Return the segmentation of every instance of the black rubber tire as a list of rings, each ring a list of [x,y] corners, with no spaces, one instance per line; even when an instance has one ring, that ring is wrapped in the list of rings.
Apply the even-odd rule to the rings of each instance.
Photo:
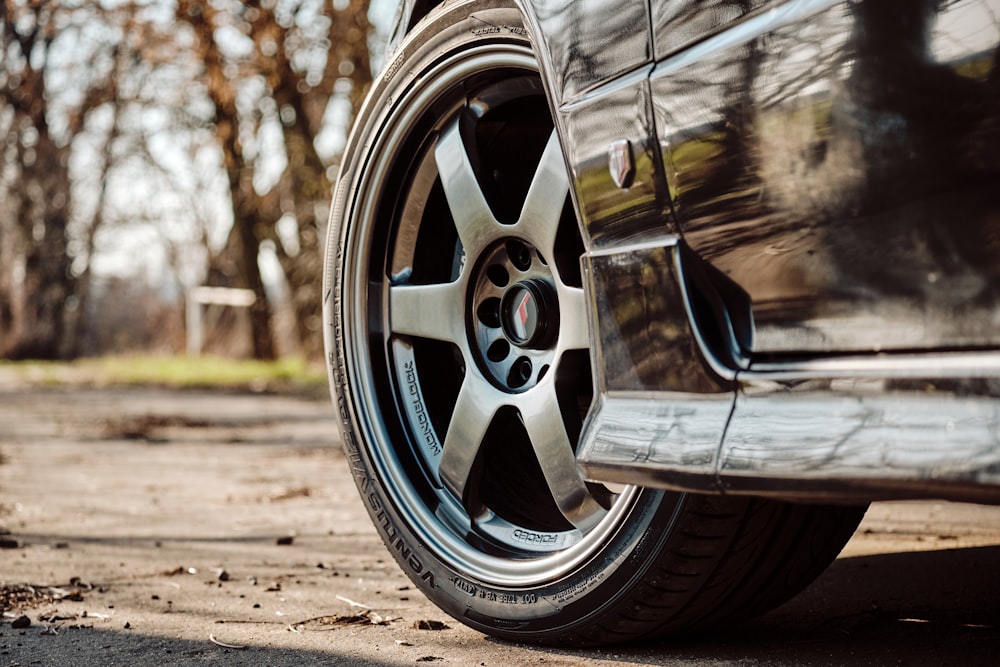
[[[562,527],[559,518],[534,519],[531,483],[557,496],[537,461],[526,462],[538,446],[517,407],[522,396],[552,384],[585,409],[591,393],[589,372],[559,337],[525,352],[542,370],[529,366],[528,380],[505,383],[500,364],[475,353],[473,297],[479,283],[469,277],[465,324],[470,341],[452,341],[449,353],[425,352],[434,368],[418,366],[423,351],[396,327],[393,289],[409,280],[407,271],[393,273],[394,257],[423,245],[447,259],[447,244],[463,247],[452,259],[459,276],[475,273],[486,260],[517,264],[512,253],[487,244],[477,256],[453,240],[440,241],[430,222],[402,223],[417,204],[426,207],[442,178],[419,190],[417,173],[450,127],[474,122],[456,96],[493,95],[503,104],[524,104],[551,129],[536,107],[540,85],[520,13],[507,2],[460,0],[435,9],[407,37],[373,87],[349,141],[333,202],[323,302],[331,383],[342,424],[346,454],[363,501],[390,553],[422,592],[454,618],[488,634],[513,640],[566,645],[606,644],[698,629],[721,621],[747,617],[773,607],[799,591],[830,563],[856,528],[865,509],[789,504],[762,499],[684,495],[643,488],[610,490],[588,484],[590,518]],[[457,493],[433,467],[446,455],[424,453],[417,422],[402,398],[415,388],[431,441],[444,444],[455,417],[447,406],[462,389],[448,388],[448,379],[464,387],[477,363],[481,393],[498,396],[495,418],[516,424],[498,438],[484,433]],[[529,249],[531,275],[550,286],[557,301],[579,293],[571,268],[541,256],[579,247],[562,236],[551,247],[531,244],[519,237]],[[505,495],[464,486],[480,468]],[[580,419],[573,409],[560,409],[569,442],[575,442]],[[488,514],[498,515],[506,532],[499,538],[478,523]],[[401,374],[402,353],[419,383],[405,384]],[[544,133],[523,129],[526,145]],[[510,452],[525,435],[528,442],[516,457]],[[432,391],[449,395],[435,407]],[[516,126],[521,116],[512,113],[509,125]],[[483,69],[497,63],[496,74]]]

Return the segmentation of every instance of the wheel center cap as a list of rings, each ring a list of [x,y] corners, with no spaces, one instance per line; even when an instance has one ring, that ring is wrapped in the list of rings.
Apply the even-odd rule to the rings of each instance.
[[[550,320],[547,292],[549,291],[545,285],[535,280],[529,280],[512,285],[504,294],[501,303],[501,321],[504,333],[513,344],[520,347],[535,347],[544,343]]]

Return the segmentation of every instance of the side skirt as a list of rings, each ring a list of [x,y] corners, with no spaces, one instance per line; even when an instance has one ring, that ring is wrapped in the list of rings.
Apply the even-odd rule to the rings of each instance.
[[[629,483],[702,493],[764,495],[793,500],[867,501],[876,499],[929,497],[1000,504],[1000,353],[893,354],[754,363],[741,356],[741,337],[752,336],[752,323],[747,328],[739,295],[707,289],[694,258],[679,239],[671,237],[660,243],[587,254],[583,261],[593,336],[596,397],[582,435],[577,457],[587,477],[606,482]],[[689,286],[697,281],[697,295]]]

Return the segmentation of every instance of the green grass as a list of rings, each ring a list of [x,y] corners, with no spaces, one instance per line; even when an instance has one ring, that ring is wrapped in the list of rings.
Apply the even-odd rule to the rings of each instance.
[[[325,395],[327,388],[325,369],[311,367],[300,358],[287,358],[269,362],[212,357],[199,357],[123,356],[82,359],[70,362],[24,361],[13,362],[0,360],[0,384],[23,384],[37,386],[159,386],[182,389],[217,389],[221,390]]]

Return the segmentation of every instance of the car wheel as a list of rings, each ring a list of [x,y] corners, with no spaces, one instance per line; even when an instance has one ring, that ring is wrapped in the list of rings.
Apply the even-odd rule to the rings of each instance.
[[[502,3],[456,2],[434,11],[409,35],[376,83],[352,133],[334,199],[324,300],[331,382],[342,419],[346,453],[364,503],[388,549],[417,586],[448,614],[485,633],[517,640],[569,644],[608,643],[698,626],[772,607],[805,585],[834,557],[860,520],[860,510],[784,504],[765,500],[690,496],[637,487],[613,487],[584,481],[573,451],[593,395],[586,310],[579,265],[583,246],[569,198],[567,172],[535,60],[517,9]]]

